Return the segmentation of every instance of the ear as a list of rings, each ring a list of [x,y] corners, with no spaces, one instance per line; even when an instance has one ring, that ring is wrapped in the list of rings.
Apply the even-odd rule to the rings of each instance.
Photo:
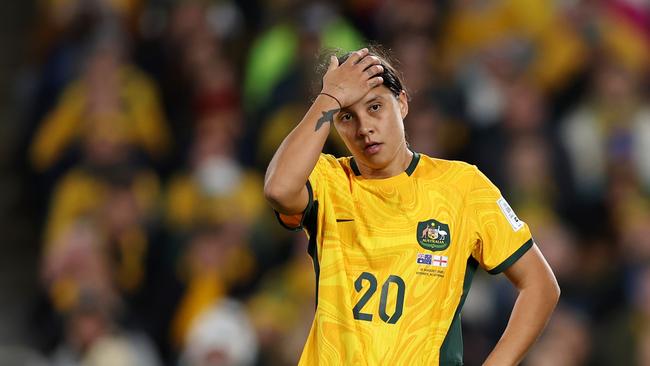
[[[398,102],[400,107],[400,113],[403,120],[407,115],[408,113],[408,98],[405,90],[402,90],[398,98]]]

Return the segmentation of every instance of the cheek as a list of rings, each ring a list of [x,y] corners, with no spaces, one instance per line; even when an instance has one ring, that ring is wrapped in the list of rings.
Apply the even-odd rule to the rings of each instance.
[[[343,126],[344,125],[336,124],[335,128],[338,134],[341,139],[350,150],[351,145],[352,146],[353,146],[352,142],[354,139],[355,134],[353,129],[351,126],[347,125]]]
[[[400,115],[398,114],[391,119],[390,128],[389,126],[391,138],[392,137],[398,139],[403,137],[404,135],[404,127],[403,122]]]

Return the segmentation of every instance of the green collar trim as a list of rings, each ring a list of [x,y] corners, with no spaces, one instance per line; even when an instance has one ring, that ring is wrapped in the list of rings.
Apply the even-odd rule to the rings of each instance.
[[[405,171],[408,176],[411,176],[412,174],[415,170],[420,159],[420,154],[418,153],[413,151],[413,154],[412,159],[409,165]]]
[[[408,167],[406,168],[405,173],[409,176],[413,175],[412,174],[415,170],[417,166],[421,156],[419,153],[413,151],[413,154],[412,159]],[[360,176],[362,174],[361,173],[355,160],[353,156],[350,160],[350,166],[352,170],[356,176]]]

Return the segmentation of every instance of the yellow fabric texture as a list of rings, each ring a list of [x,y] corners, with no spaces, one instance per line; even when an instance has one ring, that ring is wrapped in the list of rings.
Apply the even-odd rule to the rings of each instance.
[[[90,117],[86,115],[87,89],[82,81],[74,81],[63,92],[58,104],[44,119],[36,132],[29,153],[33,167],[40,172],[47,170],[55,163],[72,143],[94,134],[102,134],[104,138],[118,139],[138,147],[154,158],[159,158],[168,151],[171,143],[170,135],[155,86],[152,80],[135,68],[126,66],[120,71],[121,86],[120,97],[126,107],[112,115]]]
[[[511,224],[497,203],[501,196],[499,190],[475,167],[465,163],[431,158],[423,154],[411,175],[405,173],[386,179],[368,179],[355,175],[350,165],[350,158],[337,158],[323,153],[309,178],[314,200],[318,205],[315,231],[307,234],[315,238],[318,276],[317,308],[309,336],[300,359],[300,365],[438,365],[440,356],[440,349],[462,297],[464,280],[471,257],[488,271],[509,260],[517,258],[532,238],[526,223]],[[422,224],[431,220],[448,225],[448,247],[433,251],[420,244]],[[418,254],[445,256],[447,267],[418,264]],[[402,315],[392,323],[386,321],[380,311],[392,318],[397,313],[399,298],[399,278],[404,282]],[[370,320],[354,319],[354,306],[360,307],[357,312],[372,316]],[[375,292],[370,291],[370,276],[376,280]]]

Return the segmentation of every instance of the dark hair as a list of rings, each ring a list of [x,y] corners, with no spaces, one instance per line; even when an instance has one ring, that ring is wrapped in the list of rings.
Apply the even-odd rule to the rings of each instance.
[[[397,62],[390,54],[390,50],[388,50],[379,45],[371,45],[366,48],[370,49],[368,54],[379,58],[384,70],[379,76],[381,76],[383,80],[383,85],[387,87],[393,94],[395,97],[399,97],[400,93],[403,91],[407,92],[407,99],[409,95],[403,81],[403,76],[394,66]],[[327,50],[322,53],[320,58],[321,60],[319,69],[321,78],[320,82],[322,83],[322,77],[325,73],[329,64],[329,55],[341,53],[336,50]],[[343,63],[351,56],[352,52],[348,52],[339,57],[337,54],[339,65]]]

